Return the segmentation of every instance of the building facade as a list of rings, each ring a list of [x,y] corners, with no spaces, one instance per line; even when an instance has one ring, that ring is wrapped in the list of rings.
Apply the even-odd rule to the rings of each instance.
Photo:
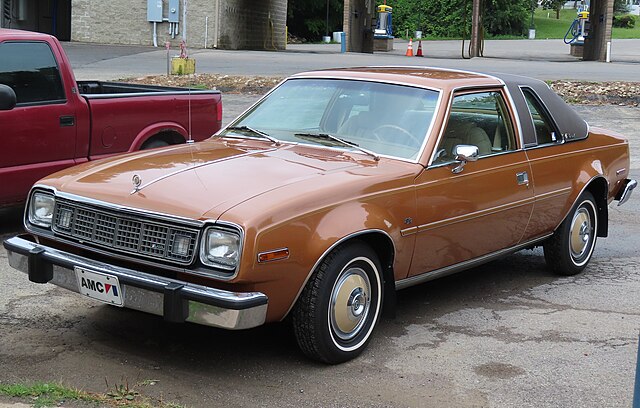
[[[188,48],[203,48],[278,50],[286,48],[286,24],[287,0],[111,0],[106,2],[93,0],[1,0],[2,4],[2,27],[23,29],[50,33],[62,40],[111,44],[148,45],[156,44],[161,47],[168,41],[174,48],[185,38]],[[160,21],[151,22],[150,18]]]

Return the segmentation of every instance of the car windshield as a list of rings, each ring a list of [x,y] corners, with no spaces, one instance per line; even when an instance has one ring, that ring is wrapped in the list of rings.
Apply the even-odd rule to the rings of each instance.
[[[237,129],[253,129],[279,141],[323,145],[354,151],[365,150],[380,155],[412,160],[416,160],[421,150],[433,119],[439,95],[437,91],[400,85],[354,80],[300,78],[287,80],[266,98],[226,129],[221,136],[252,137],[250,133],[237,131]],[[337,139],[348,143],[336,143]]]

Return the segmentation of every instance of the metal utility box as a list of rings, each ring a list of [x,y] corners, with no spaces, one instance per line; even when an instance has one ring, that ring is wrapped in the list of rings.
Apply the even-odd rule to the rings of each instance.
[[[180,1],[178,0],[169,0],[169,4],[168,21],[171,23],[179,23],[179,9]]]
[[[150,22],[162,22],[163,16],[163,0],[147,0],[147,20]]]

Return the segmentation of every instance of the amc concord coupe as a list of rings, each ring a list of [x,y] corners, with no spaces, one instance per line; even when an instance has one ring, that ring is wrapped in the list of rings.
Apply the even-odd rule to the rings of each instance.
[[[231,329],[244,329],[291,317],[298,344],[307,356],[328,363],[339,363],[357,356],[367,346],[384,306],[392,309],[396,291],[528,248],[542,245],[549,268],[562,275],[578,274],[588,265],[598,237],[608,236],[608,206],[614,200],[624,203],[637,183],[629,178],[628,141],[613,132],[592,128],[542,82],[522,77],[414,67],[374,67],[307,72],[289,77],[228,126],[206,141],[120,156],[77,166],[42,179],[32,188],[24,219],[28,234],[5,240],[11,265],[39,283],[50,282],[96,300],[159,315],[172,322],[189,322]]]

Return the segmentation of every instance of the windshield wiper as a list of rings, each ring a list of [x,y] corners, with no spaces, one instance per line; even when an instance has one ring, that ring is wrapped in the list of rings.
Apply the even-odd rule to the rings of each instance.
[[[352,147],[372,157],[375,161],[379,161],[380,157],[375,153],[367,149],[361,147],[357,144],[341,138],[332,135],[327,133],[296,133],[295,136],[297,137],[315,139],[319,139],[330,140],[344,146]]]
[[[225,130],[231,130],[248,132],[252,134],[269,140],[275,144],[276,146],[280,146],[281,142],[264,132],[260,131],[248,126],[231,126],[226,128]]]

